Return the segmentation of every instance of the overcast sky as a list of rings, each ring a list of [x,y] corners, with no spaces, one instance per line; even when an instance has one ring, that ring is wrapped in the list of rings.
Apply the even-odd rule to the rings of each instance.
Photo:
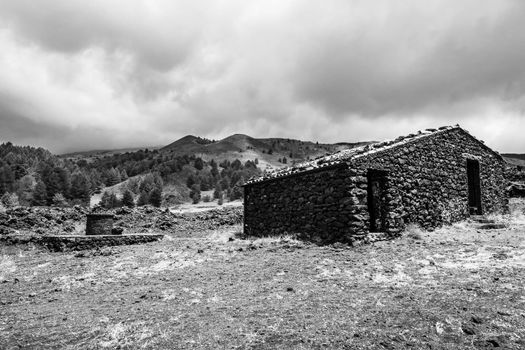
[[[324,142],[380,140],[431,127],[459,124],[500,152],[525,152],[525,1],[489,0],[412,1],[292,0],[201,0],[0,0],[0,140],[45,147],[56,153],[79,150],[167,144],[187,134],[219,139],[234,133],[244,133],[256,137],[285,137]]]

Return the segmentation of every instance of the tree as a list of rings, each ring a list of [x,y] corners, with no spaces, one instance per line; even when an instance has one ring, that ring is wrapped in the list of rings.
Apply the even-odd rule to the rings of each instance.
[[[151,204],[156,207],[160,207],[162,202],[162,190],[159,188],[157,187],[153,189],[150,194],[149,199],[150,204]]]
[[[72,199],[77,199],[81,201],[84,205],[88,205],[90,200],[90,181],[87,176],[79,172],[77,172],[72,175],[71,182],[71,187],[70,194]]]
[[[35,206],[43,206],[47,204],[47,192],[46,185],[40,180],[38,180],[36,184],[34,189],[33,196],[31,204]]]
[[[149,202],[149,197],[147,192],[143,191],[142,191],[139,196],[137,202],[137,206],[143,206],[148,204]]]
[[[192,186],[190,193],[190,198],[192,198],[193,202],[193,204],[196,204],[200,202],[201,198],[201,193],[200,186],[197,184],[196,184]]]
[[[19,205],[18,196],[14,193],[5,192],[3,196],[0,199],[0,200],[5,207],[10,208],[15,207]]]
[[[210,162],[211,169],[210,172],[211,174],[214,178],[218,176],[219,174],[217,163],[212,159]]]
[[[132,208],[135,206],[133,194],[129,189],[125,189],[122,195],[122,204],[127,207]]]
[[[6,165],[0,168],[0,194],[1,194],[7,191],[11,190],[15,180],[15,175],[11,169],[8,165]]]
[[[32,203],[34,191],[35,190],[36,182],[35,178],[31,175],[25,175],[18,181],[17,188],[17,194],[19,198],[19,201],[21,205],[29,206]]]
[[[108,171],[107,176],[106,185],[108,186],[112,186],[117,184],[121,182],[121,177],[119,171],[114,168],[112,168]]]
[[[110,195],[108,192],[104,191],[104,192],[101,197],[100,204],[102,207],[108,209],[112,207],[112,205]]]
[[[115,193],[111,193],[109,197],[109,205],[108,209],[110,208],[114,208],[121,207],[122,205],[121,201],[118,198]]]
[[[203,160],[199,157],[195,159],[194,163],[194,167],[198,170],[202,170],[204,166],[204,164]]]
[[[237,185],[233,187],[229,196],[230,200],[231,201],[235,200],[240,199],[243,197],[243,190],[241,186],[239,185]]]
[[[219,197],[222,192],[221,193],[222,189],[221,184],[218,182],[215,187],[213,195],[214,200],[215,199],[219,199]]]
[[[193,174],[190,174],[187,179],[186,183],[187,187],[191,189],[192,187],[196,182],[195,178]]]

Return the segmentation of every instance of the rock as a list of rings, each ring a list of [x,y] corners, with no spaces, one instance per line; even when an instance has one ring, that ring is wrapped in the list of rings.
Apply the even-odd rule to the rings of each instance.
[[[475,335],[476,333],[476,331],[474,327],[470,325],[464,324],[463,324],[461,328],[464,333],[468,335]]]
[[[124,230],[122,227],[113,227],[111,231],[111,234],[114,235],[122,235]]]
[[[483,319],[481,317],[474,315],[471,317],[471,321],[476,324],[481,324],[483,323]]]

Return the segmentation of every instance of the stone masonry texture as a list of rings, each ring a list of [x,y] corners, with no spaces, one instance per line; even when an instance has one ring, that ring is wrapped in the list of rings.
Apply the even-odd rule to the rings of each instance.
[[[86,219],[86,235],[108,235],[112,234],[114,216],[111,214],[105,214],[93,213],[91,214],[87,214]]]
[[[0,243],[7,245],[30,244],[34,244],[42,246],[51,251],[57,252],[66,251],[75,251],[99,248],[110,246],[141,244],[157,241],[163,238],[165,235],[157,234],[145,234],[141,235],[94,235],[62,236],[54,235],[56,236],[20,235],[10,235],[0,236]]]

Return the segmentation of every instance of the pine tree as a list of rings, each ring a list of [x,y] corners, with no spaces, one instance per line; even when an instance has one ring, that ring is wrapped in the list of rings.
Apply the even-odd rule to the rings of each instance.
[[[211,174],[214,178],[218,176],[219,174],[217,163],[212,159],[210,162],[211,169],[210,172]]]
[[[72,199],[77,199],[81,201],[83,205],[88,205],[90,200],[90,182],[86,175],[82,173],[78,172],[72,175],[71,184],[71,189],[70,194]]]
[[[112,168],[108,171],[107,176],[106,185],[108,186],[112,186],[121,182],[121,180],[120,173],[114,168]]]
[[[213,195],[214,200],[215,199],[219,199],[219,197],[221,194],[222,188],[219,182],[218,182],[215,187]]]
[[[108,209],[110,208],[114,208],[121,207],[122,205],[121,201],[118,198],[115,193],[111,193],[109,197],[109,205]]]
[[[150,194],[149,199],[150,204],[151,204],[156,207],[160,207],[162,202],[162,191],[161,189],[157,187],[158,188],[153,189]]]
[[[193,204],[196,204],[200,202],[201,198],[201,193],[200,186],[197,184],[196,184],[192,186],[190,193],[190,198],[192,198],[193,202]]]
[[[137,202],[137,206],[143,206],[148,204],[149,202],[149,197],[147,192],[143,191],[142,191],[139,196]]]
[[[192,188],[192,187],[196,182],[195,178],[193,174],[190,174],[187,179],[186,184],[188,188]]]
[[[25,175],[18,181],[17,188],[17,193],[21,205],[28,206],[32,203],[33,196],[36,184],[35,178],[31,175]]]
[[[101,197],[100,204],[102,207],[108,209],[112,207],[112,205],[110,195],[108,192],[104,191],[104,192]]]
[[[13,184],[15,180],[15,175],[14,173],[8,165],[6,165],[0,168],[0,194],[1,194],[12,189]]]
[[[200,158],[196,158],[194,162],[194,167],[198,170],[202,170],[204,166],[204,164],[203,160],[199,157]]]
[[[47,203],[47,192],[46,185],[40,180],[38,180],[35,187],[33,194],[32,203],[33,206],[45,206]]]
[[[135,206],[134,200],[132,192],[128,189],[127,189],[123,192],[122,197],[122,204],[127,207],[132,208]]]

